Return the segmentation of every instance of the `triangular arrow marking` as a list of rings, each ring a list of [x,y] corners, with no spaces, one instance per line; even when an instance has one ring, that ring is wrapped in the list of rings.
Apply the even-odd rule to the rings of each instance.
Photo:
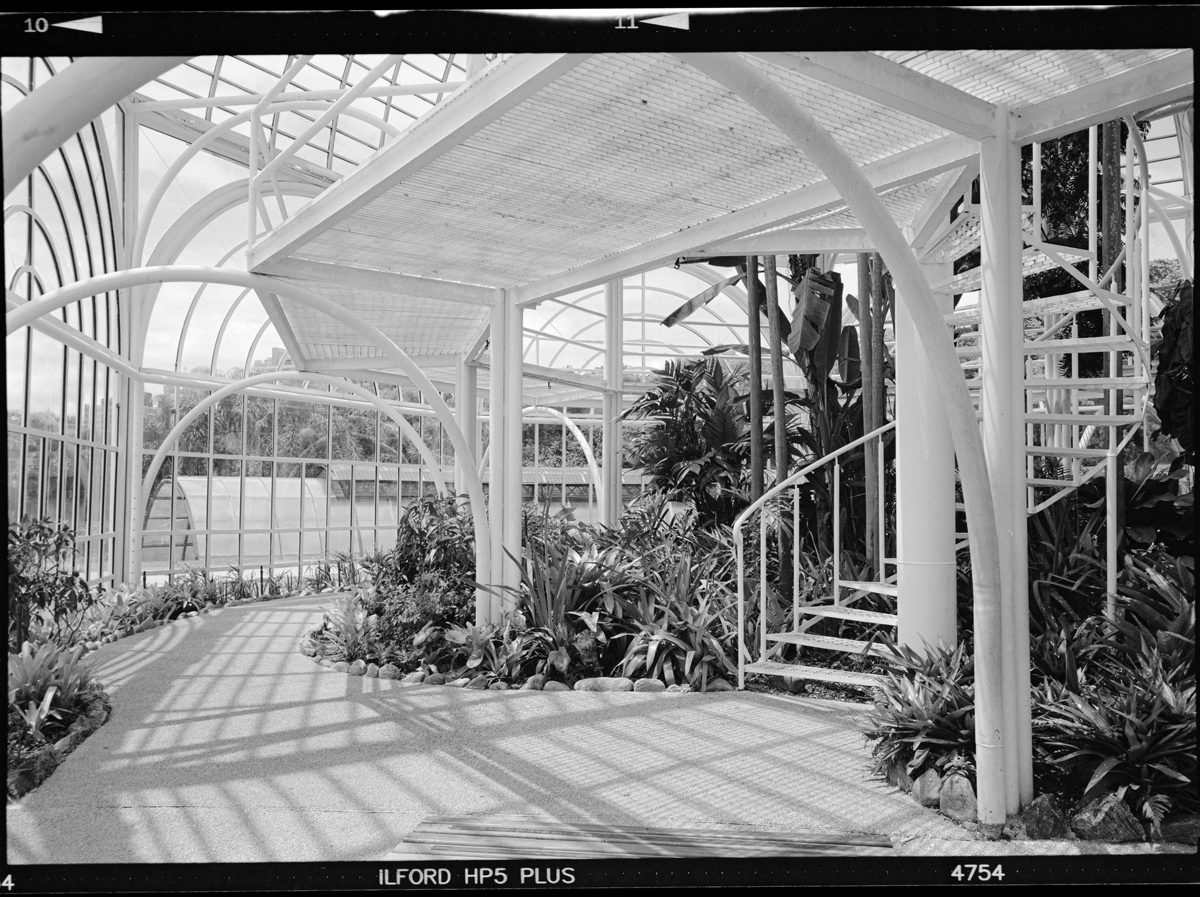
[[[642,24],[650,24],[684,30],[689,30],[690,26],[689,19],[689,14],[674,14],[659,17],[644,19]]]
[[[56,23],[51,23],[52,27],[58,27],[100,34],[103,33],[102,17],[97,16],[82,19]]]

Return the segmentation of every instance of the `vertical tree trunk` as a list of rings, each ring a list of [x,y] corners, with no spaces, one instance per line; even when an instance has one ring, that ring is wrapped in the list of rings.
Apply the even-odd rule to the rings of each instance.
[[[1100,249],[1101,263],[1099,267],[1102,276],[1118,257],[1122,244],[1122,227],[1123,223],[1121,177],[1120,141],[1121,121],[1110,121],[1101,127],[1101,192],[1102,226]],[[1118,533],[1124,529],[1124,476],[1117,476],[1116,524]],[[1119,354],[1109,353],[1104,356],[1104,376],[1116,378],[1121,375],[1121,360]],[[1123,398],[1121,390],[1109,390],[1107,397],[1107,414],[1121,414]],[[1109,289],[1120,294],[1124,288],[1124,274],[1131,260],[1127,258],[1114,274]],[[1111,335],[1120,332],[1111,312],[1105,311],[1103,317],[1105,323],[1104,332]],[[1110,431],[1110,440],[1119,440],[1120,434],[1115,428]],[[1116,467],[1119,473],[1124,467],[1123,458],[1118,458]]]
[[[768,318],[769,351],[772,376],[773,413],[775,422],[774,431],[774,450],[777,482],[785,479],[788,474],[789,459],[786,426],[782,328],[781,323],[782,312],[779,305],[775,256],[765,256],[763,262]]]
[[[776,259],[772,254],[763,257],[763,264],[768,320],[768,340],[771,370],[774,444],[776,484],[788,477],[789,459],[786,426],[782,328],[781,323],[782,312],[779,305]],[[784,527],[778,527],[779,566],[778,585],[781,595],[790,592],[792,561],[786,542]],[[785,504],[781,498],[778,502],[781,515],[785,513]]]
[[[880,253],[873,253],[871,260],[871,295],[873,375],[872,397],[874,408],[873,419],[877,427],[886,422],[886,387],[884,381],[884,362],[886,357],[884,342],[885,320],[885,298],[883,280],[883,262]],[[883,578],[885,574],[885,558],[887,554],[886,532],[878,531],[876,535],[878,548],[876,558],[878,575]],[[881,481],[877,483],[880,502],[885,499],[885,483]],[[878,451],[884,451],[881,444]]]
[[[866,252],[857,255],[858,272],[860,345],[860,355],[862,383],[861,401],[864,434],[882,425],[876,416],[875,387],[875,361],[873,337],[874,330],[873,321],[870,256]],[[877,521],[878,517],[877,509],[879,500],[877,459],[878,445],[874,442],[868,442],[864,448],[864,507],[863,512],[865,553],[868,564],[881,572],[876,550],[878,541]]]
[[[751,465],[750,482],[751,502],[762,496],[764,472],[762,395],[761,316],[762,297],[759,292],[758,275],[758,260],[756,256],[747,256],[747,285],[749,326],[748,333],[749,367],[749,390],[750,444]]]

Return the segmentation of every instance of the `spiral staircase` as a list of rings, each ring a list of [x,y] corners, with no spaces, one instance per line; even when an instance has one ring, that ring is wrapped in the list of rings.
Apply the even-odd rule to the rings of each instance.
[[[896,425],[894,421],[785,478],[742,513],[733,526],[739,569],[739,622],[743,624],[757,602],[758,638],[739,641],[739,687],[749,674],[872,688],[882,677],[845,662],[846,655],[888,655],[882,642],[894,639],[898,622],[896,557],[887,531],[884,448]],[[1154,375],[1150,347],[1154,334],[1153,317],[1161,308],[1149,287],[1148,224],[1169,217],[1164,193],[1152,186],[1144,163],[1137,178],[1126,177],[1125,189],[1141,219],[1127,218],[1127,242],[1116,262],[1127,260],[1124,292],[1111,289],[1112,272],[1099,272],[1094,252],[1043,242],[1033,206],[1023,208],[1023,275],[1062,267],[1081,287],[1071,292],[1024,302],[1024,391],[1027,514],[1036,514],[1099,476],[1109,484],[1107,511],[1109,593],[1116,591],[1115,486],[1122,451],[1139,436],[1148,445],[1146,414]],[[843,470],[848,462],[860,463],[869,444],[878,463],[879,504],[867,513],[878,514],[881,558],[872,580],[843,576],[839,531],[832,532],[833,573],[825,594],[815,599],[802,585],[806,571],[800,556],[790,556],[792,606],[788,612],[779,596],[789,591],[777,567],[773,584],[768,564],[774,521],[793,515],[793,532],[798,531],[801,489],[810,478],[824,477],[833,494],[833,521],[841,520]],[[955,220],[944,223],[918,254],[922,261],[947,267],[978,249],[982,238],[979,210],[966,195]],[[980,308],[976,305],[945,315],[977,413],[980,407]],[[932,284],[935,293],[968,294],[981,288],[981,267],[972,267]],[[1105,311],[1106,334],[1081,336],[1082,313]],[[829,620],[853,623],[854,639],[820,633]],[[1183,196],[1169,200],[1192,210],[1186,181]],[[955,549],[966,547],[966,532],[958,532]],[[1087,277],[1072,266],[1089,261]],[[747,557],[757,557],[757,570],[747,568]],[[748,553],[747,538],[758,542]]]

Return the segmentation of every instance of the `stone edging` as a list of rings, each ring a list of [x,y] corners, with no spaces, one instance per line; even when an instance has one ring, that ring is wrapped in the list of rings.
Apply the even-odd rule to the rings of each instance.
[[[505,682],[495,681],[488,685],[485,676],[463,677],[451,680],[443,673],[426,674],[418,671],[405,674],[393,664],[381,666],[359,660],[353,662],[335,661],[320,656],[316,645],[309,637],[300,639],[299,650],[322,667],[349,675],[398,681],[404,684],[440,685],[489,691],[530,690],[551,691],[666,693],[688,693],[701,691],[688,685],[667,685],[660,680],[646,678],[635,680],[624,677],[596,677],[581,679],[572,687],[539,674],[530,677],[517,689]],[[706,693],[736,691],[735,687],[724,680],[711,680]]]
[[[1122,799],[1115,794],[1096,799],[1072,812],[1064,812],[1054,794],[1042,794],[1036,798],[1018,815],[1010,817],[1006,824],[989,834],[1007,840],[1083,840],[1110,843],[1136,843],[1154,840]],[[932,808],[970,829],[990,829],[978,824],[975,792],[965,774],[953,772],[943,778],[935,769],[928,769],[913,781],[902,764],[888,769],[887,781],[909,794],[921,805]],[[1184,821],[1175,827],[1163,826],[1162,840],[1195,843],[1197,824]]]

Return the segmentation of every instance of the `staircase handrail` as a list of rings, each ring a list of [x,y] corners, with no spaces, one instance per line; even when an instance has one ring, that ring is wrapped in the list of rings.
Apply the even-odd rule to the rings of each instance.
[[[846,453],[895,428],[897,422],[893,420],[812,462],[773,486],[738,515],[733,524],[733,532],[735,540],[740,538],[741,528],[753,513],[759,510],[771,499],[775,497],[785,489],[801,482],[813,471]]]

